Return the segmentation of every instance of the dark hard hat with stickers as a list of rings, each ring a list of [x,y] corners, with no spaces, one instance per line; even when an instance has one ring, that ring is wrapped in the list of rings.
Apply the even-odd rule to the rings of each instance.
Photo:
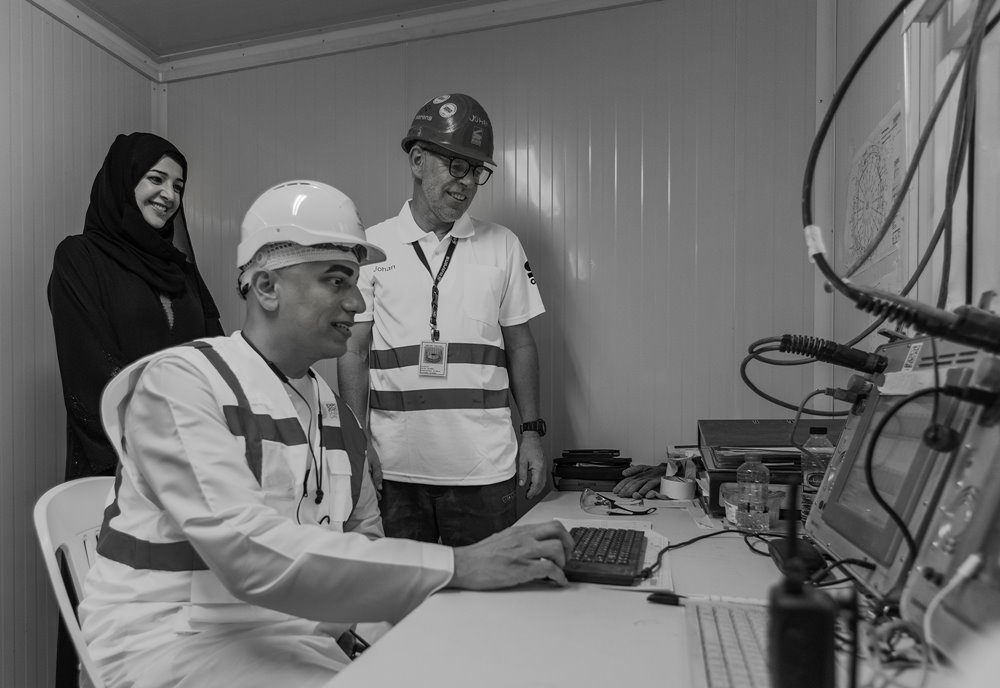
[[[493,158],[493,129],[487,113],[475,99],[467,95],[457,93],[437,96],[422,106],[415,116],[408,132],[401,142],[403,150],[408,153],[411,147],[419,141],[430,143],[468,159],[495,165]]]

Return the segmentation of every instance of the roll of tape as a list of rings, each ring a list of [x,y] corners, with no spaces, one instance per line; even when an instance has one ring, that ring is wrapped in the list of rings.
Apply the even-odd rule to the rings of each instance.
[[[676,476],[667,476],[660,479],[660,493],[666,497],[671,499],[684,500],[690,500],[694,498],[695,494],[695,482],[693,479]]]

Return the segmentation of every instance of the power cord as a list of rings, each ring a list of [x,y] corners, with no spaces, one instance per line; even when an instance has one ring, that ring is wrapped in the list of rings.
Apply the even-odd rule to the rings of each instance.
[[[766,393],[751,381],[747,373],[747,368],[750,362],[756,360],[772,365],[781,366],[789,366],[802,365],[816,362],[816,359],[808,358],[785,360],[766,357],[762,354],[776,351],[781,352],[781,337],[768,337],[753,342],[748,348],[748,354],[741,363],[739,371],[742,381],[749,389],[762,398],[783,408],[822,417],[845,417],[850,411],[827,411],[815,409],[804,409],[804,402],[798,406],[775,397]],[[858,398],[852,391],[835,388],[824,388],[817,391],[835,399],[847,401],[852,403]]]
[[[968,556],[958,568],[955,574],[941,590],[931,599],[923,616],[923,637],[931,663],[934,663],[932,628],[932,618],[945,598],[961,584],[973,576],[977,571],[982,561],[982,557],[977,552]]]
[[[871,570],[876,569],[875,565],[862,559],[852,558],[845,558],[834,561],[822,569],[819,570],[810,576],[809,582],[817,584],[830,573],[836,569],[848,565],[852,565]]]
[[[752,531],[737,529],[724,529],[715,531],[676,543],[669,544],[658,552],[655,562],[641,571],[639,575],[640,579],[648,579],[654,573],[660,569],[662,565],[662,558],[665,553],[684,547],[705,539],[726,534],[737,534],[745,536],[758,536],[760,534]],[[746,545],[752,549],[754,549],[745,538]]]

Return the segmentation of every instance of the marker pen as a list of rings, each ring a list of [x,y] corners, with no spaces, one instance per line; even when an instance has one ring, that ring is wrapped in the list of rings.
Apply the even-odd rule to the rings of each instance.
[[[650,594],[647,598],[648,601],[656,603],[674,606],[683,606],[685,601],[718,603],[727,604],[739,604],[755,606],[767,606],[767,601],[762,599],[738,597],[710,595],[683,595],[672,592],[656,592]]]

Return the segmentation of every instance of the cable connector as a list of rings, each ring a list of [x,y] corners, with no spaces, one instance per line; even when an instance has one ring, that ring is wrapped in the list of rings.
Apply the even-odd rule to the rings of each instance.
[[[977,553],[973,553],[968,556],[958,568],[955,573],[955,577],[961,580],[969,579],[978,569],[982,561],[981,555]]]
[[[858,393],[847,389],[826,387],[824,391],[825,395],[841,401],[845,401],[852,404],[856,402],[860,396]]]
[[[810,357],[820,361],[850,368],[864,373],[871,374],[881,373],[887,366],[888,360],[885,356],[860,350],[825,339],[803,335],[784,334],[780,339],[779,350],[784,353],[792,353]]]
[[[1000,316],[966,305],[961,306],[950,312],[926,305],[900,295],[868,287],[857,287],[858,297],[855,301],[858,308],[875,316],[879,316],[929,335],[938,336],[949,341],[968,345],[991,353],[1000,354]]]

